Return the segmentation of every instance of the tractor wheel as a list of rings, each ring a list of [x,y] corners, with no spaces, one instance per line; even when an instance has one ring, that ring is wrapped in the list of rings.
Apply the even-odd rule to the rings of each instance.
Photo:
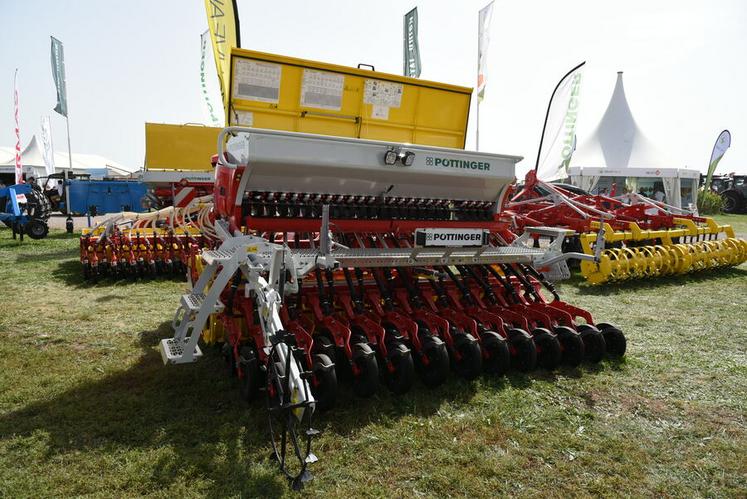
[[[592,363],[598,363],[603,359],[606,353],[606,347],[605,340],[601,332],[596,327],[586,324],[578,326],[577,328],[584,343],[585,360]]]
[[[320,411],[324,411],[334,407],[336,401],[337,391],[337,378],[335,369],[335,365],[327,355],[320,353],[313,355],[313,364],[312,369],[314,376],[314,380],[312,384],[312,392],[317,402],[316,406]]]
[[[513,328],[508,330],[509,347],[511,355],[511,367],[522,372],[528,372],[536,368],[537,364],[537,351],[533,338],[525,331],[518,328]]]
[[[33,239],[41,239],[45,238],[48,234],[49,228],[46,222],[42,220],[38,219],[33,219],[27,224],[24,229],[27,235]]]
[[[485,372],[492,375],[501,376],[505,375],[510,368],[511,362],[511,357],[509,347],[507,341],[497,333],[493,331],[485,331],[482,335],[482,348],[487,354],[487,359],[483,358],[484,368]]]
[[[576,367],[580,365],[584,358],[584,344],[579,334],[571,328],[566,326],[557,326],[554,329],[562,348],[562,362],[566,365],[572,367]]]
[[[600,323],[596,325],[601,331],[605,341],[606,349],[607,354],[613,357],[620,358],[624,356],[627,344],[625,336],[621,330],[607,323]]]
[[[353,372],[353,390],[356,395],[364,398],[372,396],[378,388],[379,384],[379,377],[378,366],[375,354],[367,343],[355,343],[352,347],[352,351],[353,355],[352,362],[358,372]]]
[[[427,358],[428,363],[426,366],[423,362],[419,362],[421,370],[421,379],[426,386],[431,387],[435,387],[440,385],[447,379],[449,372],[449,358],[447,349],[445,344],[440,338],[429,335],[421,335],[422,354]]]
[[[245,345],[240,348],[239,353],[238,366],[242,375],[240,388],[241,396],[245,401],[250,402],[255,399],[259,391],[260,385],[260,372],[259,365],[254,348],[248,345]]]
[[[537,351],[537,362],[540,367],[549,371],[553,370],[559,366],[562,358],[562,350],[561,345],[556,335],[544,328],[535,328],[532,332]]]
[[[741,205],[741,200],[739,195],[735,192],[728,191],[722,193],[721,197],[723,201],[723,212],[732,214],[740,212]]]
[[[410,350],[407,346],[398,341],[390,341],[388,347],[388,354],[387,365],[391,364],[394,370],[388,370],[387,381],[387,385],[392,392],[397,395],[401,395],[407,392],[411,387],[414,381],[414,365]]]
[[[453,336],[455,352],[454,361],[454,368],[458,375],[469,381],[476,379],[482,371],[482,353],[479,345],[477,341],[471,334],[465,333],[458,333]]]

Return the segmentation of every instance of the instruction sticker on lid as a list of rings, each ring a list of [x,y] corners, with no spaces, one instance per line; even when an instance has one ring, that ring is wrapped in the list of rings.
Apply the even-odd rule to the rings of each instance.
[[[249,100],[271,103],[278,103],[279,99],[279,94],[281,74],[281,66],[278,64],[262,62],[244,59],[237,59],[235,66],[233,93],[234,98]]]
[[[301,106],[340,111],[341,109],[344,84],[344,75],[325,72],[307,69],[304,68],[301,95]]]
[[[370,79],[365,81],[364,94],[364,103],[376,106],[381,106],[399,108],[401,104],[401,100],[403,91],[403,85],[398,83],[389,82],[378,80],[372,80]]]

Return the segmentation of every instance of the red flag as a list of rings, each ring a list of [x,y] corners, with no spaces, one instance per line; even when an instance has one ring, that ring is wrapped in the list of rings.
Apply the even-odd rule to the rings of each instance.
[[[15,183],[22,183],[21,145],[20,140],[19,113],[19,102],[17,86],[17,77],[18,69],[16,69],[14,77],[14,102],[15,124],[15,131],[17,140],[15,148]]]

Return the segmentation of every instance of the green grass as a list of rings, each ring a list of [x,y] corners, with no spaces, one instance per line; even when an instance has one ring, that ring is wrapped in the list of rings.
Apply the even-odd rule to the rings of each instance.
[[[552,373],[540,372],[468,383],[453,379],[435,391],[418,384],[406,396],[394,397],[383,391],[370,400],[357,400],[344,388],[338,408],[316,420],[323,433],[315,442],[315,479],[305,490],[305,495],[346,497],[369,496],[673,496],[744,497],[747,487],[747,266],[718,272],[590,288],[577,278],[559,286],[566,301],[588,308],[597,318],[618,324],[627,334],[630,348],[625,360]],[[170,335],[170,320],[184,284],[174,281],[85,284],[80,280],[76,239],[55,231],[46,241],[12,242],[8,230],[0,233],[0,497],[124,496],[185,497],[262,497],[292,494],[268,457],[270,452],[263,404],[241,405],[234,382],[226,377],[215,354],[192,365],[163,367],[156,346],[159,339]],[[727,218],[744,228],[743,219]]]
[[[743,238],[747,239],[747,215],[741,214],[719,214],[712,217],[720,224],[730,224],[734,229],[737,235]]]

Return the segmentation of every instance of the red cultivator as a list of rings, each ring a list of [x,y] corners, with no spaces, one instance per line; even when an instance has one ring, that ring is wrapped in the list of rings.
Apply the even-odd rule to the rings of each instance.
[[[170,208],[145,214],[126,213],[108,220],[89,230],[84,230],[80,238],[80,257],[84,279],[95,281],[103,277],[116,278],[143,278],[173,275],[185,275],[188,265],[201,250],[214,247],[218,239],[213,228],[211,205],[206,198],[197,198],[185,208]]]
[[[747,260],[747,241],[736,238],[730,225],[719,225],[711,218],[697,216],[684,210],[658,202],[637,194],[627,194],[615,197],[613,192],[610,196],[580,193],[538,180],[533,171],[527,175],[524,188],[507,203],[504,214],[511,218],[516,229],[541,225],[568,229],[576,234],[565,247],[591,255],[596,251],[597,237],[596,231],[603,226],[605,247],[597,261],[581,261],[581,271],[590,283],[597,283],[635,278],[654,277],[738,265]]]

